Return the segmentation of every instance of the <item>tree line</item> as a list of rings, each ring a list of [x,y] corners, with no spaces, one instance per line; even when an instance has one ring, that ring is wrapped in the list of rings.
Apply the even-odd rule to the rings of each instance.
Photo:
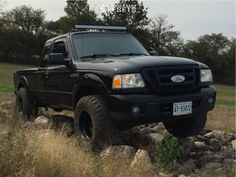
[[[37,64],[40,55],[45,41],[50,38],[70,31],[74,24],[88,24],[123,25],[127,26],[130,32],[141,41],[148,51],[157,51],[160,55],[184,57],[190,58],[207,64],[211,68],[214,75],[214,80],[219,83],[230,84],[235,84],[235,38],[228,38],[221,33],[217,34],[209,34],[203,35],[194,40],[185,41],[181,36],[180,32],[176,30],[174,25],[168,22],[168,17],[164,15],[160,15],[152,19],[148,18],[148,10],[140,0],[119,0],[114,6],[113,10],[105,9],[101,16],[91,9],[87,0],[76,0],[74,1],[68,1],[65,9],[66,15],[61,17],[55,21],[47,21],[45,15],[45,11],[38,9],[33,9],[32,7],[23,5],[8,11],[2,11],[0,6],[0,62],[6,62],[28,64]]]

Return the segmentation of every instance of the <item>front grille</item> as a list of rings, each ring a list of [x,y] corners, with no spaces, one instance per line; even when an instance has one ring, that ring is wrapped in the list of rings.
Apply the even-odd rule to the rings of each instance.
[[[166,67],[148,68],[144,69],[143,72],[144,77],[148,84],[147,85],[152,89],[156,91],[163,92],[170,92],[183,91],[196,89],[199,85],[200,81],[200,71],[199,67],[195,66],[176,66],[174,67]],[[185,77],[185,81],[178,83],[176,83],[171,80],[171,76],[172,77],[176,75],[181,75]]]

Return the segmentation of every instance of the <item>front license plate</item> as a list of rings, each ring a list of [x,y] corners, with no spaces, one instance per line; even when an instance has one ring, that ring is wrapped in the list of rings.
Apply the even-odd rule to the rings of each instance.
[[[183,102],[173,103],[173,116],[187,115],[192,113],[192,101],[188,101],[190,102]]]

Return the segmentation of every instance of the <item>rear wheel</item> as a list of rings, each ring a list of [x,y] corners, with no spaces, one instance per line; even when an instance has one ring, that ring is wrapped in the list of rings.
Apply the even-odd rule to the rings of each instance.
[[[105,146],[110,145],[112,142],[115,127],[110,118],[110,112],[104,100],[99,96],[86,96],[81,98],[76,107],[75,113],[74,126],[75,135],[81,144],[81,147],[86,150],[93,151],[98,151],[102,150]]]
[[[17,94],[16,97],[16,113],[21,116],[22,116],[24,120],[32,120],[32,118],[37,116],[38,112],[38,107],[35,106],[31,97],[27,90],[23,87],[19,89]]]
[[[207,118],[207,114],[201,114],[201,115],[197,117],[191,118],[186,119],[178,120],[175,121],[170,123],[164,122],[165,127],[168,131],[170,133],[177,137],[185,137],[199,135],[201,131],[202,131],[205,126],[205,125]]]

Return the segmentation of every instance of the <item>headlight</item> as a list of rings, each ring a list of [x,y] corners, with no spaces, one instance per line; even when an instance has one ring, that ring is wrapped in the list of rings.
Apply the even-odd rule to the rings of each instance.
[[[145,87],[145,84],[141,75],[142,74],[136,73],[134,74],[128,74],[120,75],[116,75],[113,77],[113,81],[112,85],[113,89],[130,88],[141,88]]]
[[[207,82],[213,82],[213,79],[212,74],[210,69],[201,69],[201,82],[204,82],[202,83]]]

